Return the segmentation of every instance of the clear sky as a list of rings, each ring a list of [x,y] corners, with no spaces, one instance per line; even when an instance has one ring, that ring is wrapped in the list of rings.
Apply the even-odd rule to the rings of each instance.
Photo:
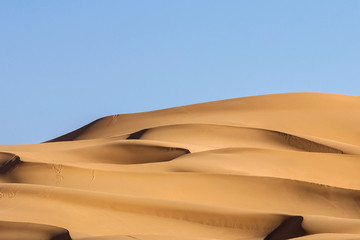
[[[0,144],[18,144],[42,142],[71,131],[96,119],[108,115],[153,110],[209,101],[255,95],[288,92],[325,92],[358,95],[360,86],[360,0],[300,0],[296,1],[262,0],[197,0],[77,1],[1,0],[0,8]]]

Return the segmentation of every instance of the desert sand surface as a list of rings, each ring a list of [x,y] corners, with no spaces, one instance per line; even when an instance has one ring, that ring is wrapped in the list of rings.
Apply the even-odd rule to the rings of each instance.
[[[239,98],[132,114],[123,114],[104,117],[74,131],[43,143],[22,145],[0,145],[0,239],[73,240],[231,240],[271,240],[294,239],[302,240],[329,239],[360,239],[360,96],[317,93],[288,93]]]

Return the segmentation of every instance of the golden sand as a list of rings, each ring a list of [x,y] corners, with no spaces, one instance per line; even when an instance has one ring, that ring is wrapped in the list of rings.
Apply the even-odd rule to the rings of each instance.
[[[240,98],[192,105],[142,113],[117,115],[101,118],[77,130],[44,143],[24,145],[0,145],[0,239],[99,240],[209,240],[221,239],[232,240],[247,239],[252,240],[299,239],[360,239],[360,97],[343,95],[314,93],[290,93]]]

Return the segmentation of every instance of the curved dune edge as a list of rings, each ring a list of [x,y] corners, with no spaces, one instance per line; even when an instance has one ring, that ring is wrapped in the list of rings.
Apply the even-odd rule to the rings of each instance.
[[[130,239],[153,240],[206,240],[223,239],[227,240],[332,239],[360,239],[360,128],[360,98],[355,96],[313,93],[293,93],[249,97],[212,102],[141,113],[109,116],[97,120],[77,130],[41,144],[17,145],[0,145],[0,239],[99,240],[126,240]]]
[[[0,221],[0,230],[1,234],[0,239],[5,239],[9,240],[13,239],[36,240],[71,240],[68,230],[64,229],[58,227],[40,224],[31,223],[25,222],[12,222]]]
[[[20,163],[21,162],[19,156],[18,156],[14,154],[4,152],[0,152],[0,175],[4,175],[8,172],[17,167]]]
[[[139,139],[156,140],[185,143],[193,142],[199,144],[210,146],[214,145],[213,139],[217,140],[218,145],[221,138],[224,147],[235,146],[248,146],[273,149],[273,148],[297,150],[302,151],[315,152],[334,153],[343,154],[343,151],[323,144],[321,140],[317,139],[317,142],[301,137],[282,132],[279,132],[265,129],[251,128],[210,124],[184,124],[180,125],[170,125],[148,129],[144,129],[130,134],[126,139]],[[229,133],[237,138],[229,138]]]

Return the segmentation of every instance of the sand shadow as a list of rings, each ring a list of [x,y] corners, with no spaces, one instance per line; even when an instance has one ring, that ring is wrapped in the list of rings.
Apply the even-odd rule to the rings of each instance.
[[[19,156],[15,155],[13,157],[7,160],[3,161],[0,162],[0,175],[2,175],[6,174],[12,170],[13,169],[20,165],[21,161]]]
[[[127,140],[134,139],[141,139],[141,137],[150,129],[144,129],[139,131],[138,131],[131,134],[126,138]]]
[[[285,240],[289,239],[303,236],[307,235],[306,231],[302,228],[303,217],[301,216],[294,216],[288,218],[284,221],[274,230],[263,239],[266,240]]]

